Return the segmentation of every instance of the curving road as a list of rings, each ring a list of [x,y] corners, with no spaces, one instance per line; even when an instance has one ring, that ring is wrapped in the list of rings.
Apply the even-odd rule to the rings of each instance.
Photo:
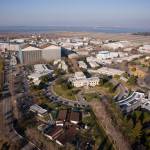
[[[78,96],[77,94],[76,99],[75,101],[67,99],[61,96],[57,95],[58,94],[54,91],[53,87],[55,83],[57,80],[57,79],[53,81],[50,86],[46,92],[47,97],[55,103],[58,103],[73,107],[75,107],[84,108],[88,106],[88,104],[82,97],[81,98],[79,94]]]

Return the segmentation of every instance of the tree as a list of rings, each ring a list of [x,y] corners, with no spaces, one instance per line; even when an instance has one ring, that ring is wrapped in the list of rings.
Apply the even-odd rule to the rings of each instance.
[[[134,67],[130,70],[133,72],[137,71],[136,70],[136,68]]]
[[[137,77],[133,75],[129,77],[131,78],[128,79],[128,84],[132,85],[136,85],[137,81]]]
[[[140,139],[140,138],[142,134],[142,126],[140,121],[138,122],[137,122],[134,128],[133,127],[131,134],[132,132],[132,137],[135,139]]]
[[[114,78],[119,79],[120,77],[120,75],[115,75]]]
[[[123,77],[128,78],[128,76],[129,76],[127,72],[125,72],[124,74],[123,72]]]

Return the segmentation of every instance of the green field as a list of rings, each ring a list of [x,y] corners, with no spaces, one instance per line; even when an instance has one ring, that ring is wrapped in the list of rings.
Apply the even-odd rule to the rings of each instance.
[[[72,87],[68,84],[66,80],[62,79],[60,79],[54,83],[56,84],[54,86],[53,84],[53,89],[57,95],[70,100],[76,100],[75,94],[76,95],[79,91],[79,90]]]

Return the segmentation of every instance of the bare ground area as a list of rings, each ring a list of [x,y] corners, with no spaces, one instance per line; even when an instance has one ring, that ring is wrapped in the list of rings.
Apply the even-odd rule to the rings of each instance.
[[[80,37],[87,36],[95,38],[102,40],[128,40],[133,42],[144,43],[142,42],[150,44],[150,36],[136,35],[134,35],[130,33],[102,33],[98,32],[100,33],[92,32],[58,32],[54,33],[41,33],[41,36],[44,37],[52,39],[64,37]],[[24,38],[31,37],[32,34],[30,33],[0,33],[0,39],[7,39],[9,35],[9,38]]]
[[[98,101],[93,101],[89,103],[93,110],[96,116],[97,120],[100,125],[101,126],[103,127],[106,133],[106,134],[114,144],[115,148],[119,150],[129,150],[131,149],[130,145],[126,139],[124,137],[120,131],[114,127],[113,122],[112,124],[111,115],[110,117],[105,108],[105,107],[102,102]]]

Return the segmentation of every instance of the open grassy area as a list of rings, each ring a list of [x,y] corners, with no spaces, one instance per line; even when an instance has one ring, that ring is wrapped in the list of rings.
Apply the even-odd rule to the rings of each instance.
[[[86,101],[90,102],[92,100],[99,100],[100,98],[98,94],[94,92],[92,93],[84,93],[84,97],[86,100]]]
[[[66,89],[61,85],[55,84],[53,87],[53,88],[57,95],[58,94],[60,96],[70,100],[76,100],[75,96],[72,91],[73,90],[67,89]]]
[[[95,99],[99,98],[98,95],[99,94],[106,95],[111,98],[115,96],[117,92],[117,90],[113,91],[110,91],[109,87],[108,87],[104,85],[100,85],[93,87],[87,90],[86,89],[85,99],[86,97],[88,102],[88,99],[92,99],[91,98]]]
[[[79,90],[75,88],[69,86],[66,80],[60,79],[59,81],[55,82],[55,85],[53,85],[53,88],[57,95],[58,95],[67,99],[72,100],[76,100],[75,94],[76,95],[79,91]]]

